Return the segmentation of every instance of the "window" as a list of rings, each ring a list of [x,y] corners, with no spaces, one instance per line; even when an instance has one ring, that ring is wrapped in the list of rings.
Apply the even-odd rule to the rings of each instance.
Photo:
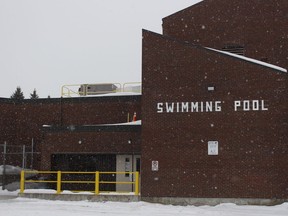
[[[125,158],[125,172],[130,172],[130,158]],[[129,177],[130,173],[125,173],[125,177]]]

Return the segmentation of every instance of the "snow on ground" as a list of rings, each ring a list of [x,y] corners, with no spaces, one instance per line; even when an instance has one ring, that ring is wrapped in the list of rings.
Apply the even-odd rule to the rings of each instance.
[[[17,195],[19,191],[13,191],[13,192],[6,190],[2,190],[2,186],[0,186],[0,196],[13,195]],[[0,216],[2,216],[1,213]]]
[[[5,165],[5,169],[6,167],[5,172],[7,174],[20,174],[20,173],[22,169],[21,167],[15,166],[17,167],[10,165]],[[4,167],[3,165],[0,165],[0,175],[4,174],[3,173]]]
[[[288,216],[288,202],[281,205],[273,206],[240,206],[233,204],[221,204],[213,207],[211,206],[202,206],[198,207],[192,206],[178,206],[154,204],[143,202],[119,203],[121,202],[100,202],[78,201],[52,201],[35,199],[21,198],[17,198],[13,199],[9,198],[5,199],[6,196],[10,194],[15,195],[15,192],[2,191],[0,187],[0,216],[17,216],[21,215],[28,216],[52,216],[91,216],[130,216],[128,215],[149,216],[196,216],[200,215],[203,216],[277,216]]]
[[[288,216],[288,203],[277,206],[268,207],[266,206],[238,206],[234,204],[222,204],[214,207],[206,206],[199,207],[191,206],[177,206],[154,204],[142,202],[123,203],[117,202],[106,202],[102,203],[98,202],[78,201],[71,202],[69,201],[51,201],[34,199],[20,198],[15,199],[5,200],[0,200],[1,215],[4,213],[3,215],[12,216],[26,215],[33,216],[79,216],[85,215],[86,216],[99,216],[103,215],[108,216],[116,216],[114,215],[123,216],[131,215],[148,216],[176,216],[174,215],[184,216],[188,215],[215,216],[219,215],[224,216],[276,216]]]

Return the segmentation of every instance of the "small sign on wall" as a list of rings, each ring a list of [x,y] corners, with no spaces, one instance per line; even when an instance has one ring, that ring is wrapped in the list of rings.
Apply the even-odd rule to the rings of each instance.
[[[208,141],[208,155],[218,155],[218,141]]]
[[[158,171],[159,169],[159,162],[157,161],[152,161],[152,165],[151,163],[152,167],[151,166],[152,170],[153,171]]]

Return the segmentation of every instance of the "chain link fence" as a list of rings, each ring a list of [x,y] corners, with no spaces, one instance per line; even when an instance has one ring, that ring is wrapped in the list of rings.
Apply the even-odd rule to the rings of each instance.
[[[0,186],[2,186],[2,190],[5,190],[7,185],[8,185],[14,182],[20,182],[20,176],[21,170],[33,170],[33,166],[35,154],[37,154],[38,153],[34,151],[34,142],[32,138],[31,143],[31,145],[16,145],[10,144],[6,142],[2,143],[0,143]]]

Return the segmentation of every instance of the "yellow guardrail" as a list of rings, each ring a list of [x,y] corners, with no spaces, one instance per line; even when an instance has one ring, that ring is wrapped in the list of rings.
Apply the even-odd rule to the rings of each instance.
[[[56,193],[61,195],[62,189],[61,190],[62,184],[94,184],[94,194],[98,195],[101,193],[99,192],[104,192],[104,191],[100,191],[100,184],[129,184],[134,185],[134,193],[135,195],[139,195],[139,172],[98,172],[100,171],[92,172],[80,172],[58,171],[26,171],[22,170],[21,172],[20,185],[20,193],[24,193],[26,183],[51,183],[56,184]],[[101,175],[105,175],[106,174],[116,174],[114,175],[121,174],[125,174],[134,175],[133,181],[126,182],[114,181],[100,181],[100,179]],[[89,180],[63,180],[63,175],[68,175],[74,174],[83,175],[91,174],[95,176],[94,180],[93,181]],[[25,178],[25,174],[34,174],[38,175],[41,174],[41,175],[45,174],[49,175],[53,174],[56,175],[56,179],[40,180],[26,180]],[[81,193],[81,190],[76,191]],[[110,192],[114,192],[116,191],[108,191]]]
[[[61,88],[61,96],[64,97],[82,96],[86,96],[102,94],[111,93],[124,92],[128,92],[141,93],[141,82],[128,82],[123,84],[119,83],[102,83],[82,84],[77,84],[63,85]]]

